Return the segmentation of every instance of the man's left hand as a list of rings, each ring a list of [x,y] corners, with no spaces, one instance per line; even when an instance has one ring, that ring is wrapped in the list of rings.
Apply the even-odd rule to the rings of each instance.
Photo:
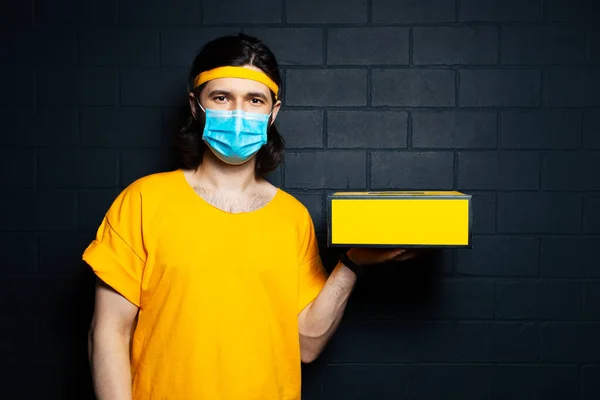
[[[350,260],[359,265],[365,266],[382,263],[390,261],[405,261],[413,258],[419,254],[419,249],[392,249],[386,248],[382,249],[376,248],[351,248],[347,253]]]

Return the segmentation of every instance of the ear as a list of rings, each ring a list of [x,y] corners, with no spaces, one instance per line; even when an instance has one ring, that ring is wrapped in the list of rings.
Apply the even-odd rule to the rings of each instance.
[[[274,122],[277,116],[282,104],[280,100],[277,100],[274,105],[272,109],[272,113],[270,125],[272,125]]]
[[[190,109],[192,114],[193,118],[197,120],[197,113],[200,112],[196,98],[195,94],[192,92],[190,92],[188,97]]]

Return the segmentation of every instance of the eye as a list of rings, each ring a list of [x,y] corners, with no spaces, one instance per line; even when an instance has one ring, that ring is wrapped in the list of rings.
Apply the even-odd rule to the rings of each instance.
[[[252,104],[258,105],[260,104],[264,104],[264,103],[261,99],[257,98],[252,98],[251,100]]]
[[[225,96],[221,95],[219,96],[217,96],[213,98],[214,101],[218,103],[223,103],[227,100]]]

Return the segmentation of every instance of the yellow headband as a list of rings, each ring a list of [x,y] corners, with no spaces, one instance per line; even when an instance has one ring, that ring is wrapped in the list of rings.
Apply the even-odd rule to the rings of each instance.
[[[263,72],[258,71],[244,67],[224,66],[200,73],[194,80],[194,89],[195,89],[204,83],[219,78],[237,78],[253,80],[264,84],[274,93],[276,100],[278,97],[279,86]]]

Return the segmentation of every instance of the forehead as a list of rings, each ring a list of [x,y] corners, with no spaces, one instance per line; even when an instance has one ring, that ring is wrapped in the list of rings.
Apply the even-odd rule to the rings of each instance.
[[[262,93],[269,98],[270,96],[270,89],[265,85],[259,82],[253,80],[238,78],[220,78],[208,81],[203,92],[208,93],[215,90],[221,90],[233,93],[234,94],[244,95],[250,92],[257,92]]]

